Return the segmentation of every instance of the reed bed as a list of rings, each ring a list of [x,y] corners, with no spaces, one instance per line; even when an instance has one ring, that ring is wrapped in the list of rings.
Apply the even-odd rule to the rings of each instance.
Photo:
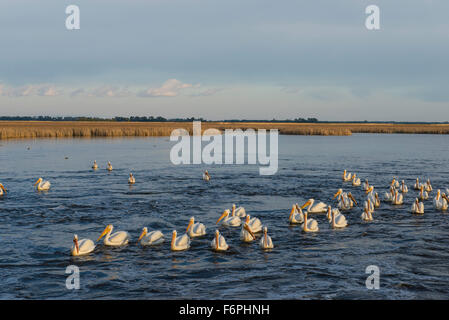
[[[106,137],[134,137],[169,136],[173,130],[181,128],[185,129],[192,135],[192,122],[186,122],[77,122],[51,122],[29,121],[0,121],[0,139],[39,138],[64,138],[77,137],[81,138]],[[212,128],[216,128],[222,132],[226,129],[240,129],[245,130],[249,128],[256,129],[278,129],[280,134],[291,135],[347,136],[353,133],[371,133],[390,134],[394,133],[421,134],[449,134],[449,124],[407,124],[347,123],[318,123],[314,124],[308,123],[262,123],[250,122],[246,123],[212,122],[202,122],[202,131]]]

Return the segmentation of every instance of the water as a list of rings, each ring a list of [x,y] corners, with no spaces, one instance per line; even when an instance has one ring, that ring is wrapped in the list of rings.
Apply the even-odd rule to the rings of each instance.
[[[29,140],[0,141],[0,180],[9,190],[8,196],[0,200],[0,299],[205,299],[429,299],[449,297],[449,214],[434,211],[431,199],[425,201],[426,211],[424,216],[410,215],[409,210],[417,192],[411,189],[415,178],[430,178],[435,190],[449,187],[448,171],[449,145],[446,135],[368,135],[358,134],[348,137],[279,136],[279,172],[274,176],[260,176],[256,165],[236,165],[208,166],[213,179],[208,183],[201,180],[204,165],[174,166],[169,161],[171,142],[165,138]],[[332,196],[340,186],[353,193],[360,203],[366,198],[362,190],[343,183],[341,177],[343,169],[357,173],[362,180],[368,178],[382,197],[394,175],[406,181],[410,189],[401,207],[383,203],[375,213],[373,223],[361,222],[359,208],[345,214],[350,225],[342,230],[331,230],[324,215],[315,216],[321,229],[317,234],[304,234],[298,226],[289,226],[288,217],[292,203],[303,203],[310,197],[330,204]],[[245,244],[239,241],[239,229],[221,229],[231,248],[228,253],[215,253],[209,249],[216,221],[225,208],[230,208],[233,203],[244,206],[246,211],[267,225],[275,245],[273,251],[263,252],[256,242]],[[100,242],[93,254],[83,257],[70,257],[73,234],[96,240],[106,225],[112,223],[116,230],[127,230],[131,236],[131,244],[122,248],[107,248]],[[191,216],[206,224],[208,234],[203,238],[193,240],[190,250],[183,252],[171,252],[169,242],[172,229],[183,233]],[[156,248],[143,248],[135,243],[144,225],[150,230],[159,229],[165,233],[167,242]],[[66,290],[66,268],[69,264],[80,267],[80,290]],[[376,264],[380,269],[380,290],[367,290],[365,268]],[[38,193],[32,185],[40,176],[52,182],[51,191]],[[130,188],[126,182],[130,170],[138,182]],[[90,169],[95,158],[101,168],[95,172]],[[104,169],[109,159],[115,169],[109,173]]]

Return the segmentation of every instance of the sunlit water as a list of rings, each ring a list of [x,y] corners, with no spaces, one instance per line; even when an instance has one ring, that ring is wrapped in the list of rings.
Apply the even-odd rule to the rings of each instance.
[[[292,299],[406,299],[449,298],[449,214],[434,211],[431,199],[425,201],[426,211],[424,216],[410,215],[410,207],[417,194],[412,188],[415,177],[430,178],[435,190],[449,187],[449,147],[447,135],[374,135],[333,137],[279,136],[279,172],[273,176],[259,176],[257,165],[187,166],[173,166],[168,158],[172,143],[166,138],[28,140],[0,141],[0,180],[10,192],[0,202],[0,299],[42,299],[180,299],[239,299],[243,298]],[[298,226],[289,226],[288,220],[291,204],[312,198],[329,203],[338,187],[351,191],[360,203],[366,198],[362,190],[341,181],[342,169],[357,173],[363,179],[368,178],[382,197],[394,175],[406,181],[410,189],[401,207],[384,203],[374,214],[374,222],[361,222],[359,207],[345,214],[350,225],[343,230],[331,230],[324,215],[315,216],[321,230],[316,234],[304,234]],[[239,240],[239,229],[220,229],[231,247],[227,253],[215,253],[209,249],[216,221],[225,208],[230,208],[233,203],[244,206],[248,213],[259,218],[267,226],[275,245],[273,250],[264,253],[258,246],[258,240],[246,245]],[[107,224],[113,224],[116,230],[127,230],[131,236],[130,244],[122,248],[108,248],[100,241],[92,255],[75,258],[70,256],[73,234],[96,240]],[[190,250],[183,252],[171,252],[169,243],[172,229],[183,233],[191,216],[207,225],[207,236],[193,239]],[[166,236],[166,241],[158,247],[144,248],[137,244],[137,238],[145,225],[151,230],[160,229]],[[80,290],[67,290],[65,268],[73,264],[80,268]],[[365,268],[376,264],[380,269],[380,290],[367,290]],[[39,177],[50,180],[53,185],[48,193],[35,191],[33,184]],[[207,183],[201,179],[202,171],[207,168],[213,179]],[[138,182],[130,188],[126,182],[130,170]],[[101,168],[94,172],[90,167],[96,158]],[[115,169],[109,173],[104,169],[109,159]]]

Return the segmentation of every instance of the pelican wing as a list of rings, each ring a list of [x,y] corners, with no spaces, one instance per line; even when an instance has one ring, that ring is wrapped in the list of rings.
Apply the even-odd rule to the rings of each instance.
[[[113,233],[109,238],[109,242],[116,244],[123,244],[127,242],[129,238],[129,234],[125,231],[120,231]]]

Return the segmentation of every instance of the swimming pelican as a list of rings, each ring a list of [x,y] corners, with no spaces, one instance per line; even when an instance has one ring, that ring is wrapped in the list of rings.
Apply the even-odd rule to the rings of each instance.
[[[367,201],[364,202],[364,208],[366,208],[369,213],[375,212],[374,211],[374,205],[370,198],[368,198]]]
[[[314,206],[315,199],[311,198],[300,208],[303,209],[308,206],[307,212],[310,213],[325,213],[327,210],[327,206],[325,203],[321,202],[317,204]]]
[[[312,219],[308,219],[308,212],[305,212],[304,215],[304,222],[302,225],[303,231],[306,232],[318,232],[319,230],[318,224],[316,220]]]
[[[97,243],[103,236],[107,235],[106,236],[104,240],[104,244],[107,246],[120,246],[128,244],[129,240],[129,236],[128,232],[124,231],[118,231],[112,234],[113,228],[114,228],[112,224],[108,224],[100,236],[97,240]]]
[[[75,233],[73,240],[73,244],[74,243],[71,249],[71,254],[74,256],[85,255],[90,253],[95,250],[95,245],[93,241],[89,239],[82,239],[78,242],[78,237]]]
[[[367,178],[363,184],[363,190],[366,191],[368,190],[370,186],[369,183],[368,179]]]
[[[332,214],[335,214],[335,217],[339,216],[337,215],[341,215],[343,216],[338,208],[333,208],[332,210],[331,206],[328,206],[327,214],[327,218],[330,224],[331,222],[332,224]]]
[[[234,215],[238,217],[242,218],[246,216],[246,212],[244,207],[238,207],[237,209],[235,204],[233,204],[232,207],[232,212],[233,214],[231,215]]]
[[[262,225],[261,221],[257,218],[256,217],[252,218],[250,218],[250,215],[247,215],[246,218],[246,224],[249,226],[253,233],[257,233],[262,231]]]
[[[346,192],[342,192],[342,188],[341,190],[340,188],[334,196],[334,198],[339,197],[339,201],[338,205],[337,205],[339,209],[343,210],[347,210],[351,209],[354,205],[354,202],[357,206],[358,205],[357,201],[356,201],[351,192],[350,192],[346,194]]]
[[[338,209],[337,210],[336,208],[331,211],[331,224],[332,228],[343,228],[347,226],[347,222],[345,216],[340,213]]]
[[[226,209],[217,221],[216,224],[217,224],[222,220],[223,220],[221,224],[224,226],[235,227],[237,227],[241,225],[241,220],[239,217],[235,216],[229,216],[230,212],[230,210],[228,209]]]
[[[418,198],[416,198],[415,201],[412,206],[411,211],[412,214],[424,214],[424,203],[418,201]]]
[[[135,178],[132,173],[130,173],[128,181],[129,184],[135,184]]]
[[[421,188],[421,184],[419,182],[419,178],[416,178],[416,181],[414,185],[414,189],[416,190],[420,190]]]
[[[421,185],[421,189],[419,195],[419,199],[422,200],[427,200],[429,196],[428,197],[428,193],[424,190],[425,188],[425,186],[423,185]]]
[[[290,224],[301,224],[304,222],[304,218],[302,210],[298,205],[299,204],[294,204],[292,207],[290,214],[289,219]]]
[[[428,179],[424,186],[425,186],[425,190],[428,192],[431,192],[433,190],[432,186],[430,182],[430,179]]]
[[[92,169],[97,170],[98,169],[98,165],[96,161],[95,159],[92,167]]]
[[[381,202],[377,192],[375,194],[375,198],[373,202],[374,203],[374,207],[376,208],[380,207]]]
[[[402,180],[400,188],[401,193],[408,193],[408,186],[406,185],[405,184],[404,180]]]
[[[443,192],[443,196],[441,196],[441,191],[438,189],[436,197],[433,200],[434,205],[437,210],[447,210],[448,206],[448,203],[446,199],[445,200],[446,196]]]
[[[371,200],[374,204],[375,200],[374,186],[370,186],[366,192],[367,198]]]
[[[215,251],[224,251],[228,250],[229,247],[227,243],[226,242],[225,238],[221,235],[220,234],[218,230],[217,231],[216,229],[214,238],[211,242],[211,248]]]
[[[361,216],[362,220],[367,221],[372,221],[373,219],[372,214],[369,212],[367,207],[365,207],[363,212]]]
[[[189,223],[187,227],[186,232],[191,238],[196,237],[202,236],[206,234],[206,228],[204,224],[200,223],[195,223],[194,218],[195,217],[191,217]]]
[[[5,194],[6,196],[7,191],[3,185],[3,184],[0,183],[0,196],[3,196]]]
[[[209,181],[211,177],[210,176],[210,175],[206,169],[205,172],[203,174],[203,180],[208,181]]]
[[[355,186],[359,186],[361,185],[361,181],[360,178],[357,178],[355,172],[353,175],[352,181],[352,185]]]
[[[265,225],[263,228],[263,235],[260,240],[259,246],[263,249],[272,249],[274,246],[272,240],[270,236],[268,236],[267,232],[267,228]]]
[[[392,201],[392,204],[395,205],[402,205],[403,203],[403,195],[398,193],[400,192],[397,190],[396,189],[394,197]]]
[[[163,242],[164,242],[164,236],[162,232],[158,230],[152,231],[148,233],[148,231],[147,227],[144,227],[141,234],[138,239],[138,243],[140,240],[141,245],[144,246],[150,246],[159,244]]]
[[[108,171],[112,171],[113,169],[113,168],[110,162],[108,160],[107,169]]]
[[[52,184],[48,181],[43,181],[43,179],[41,178],[39,178],[34,185],[37,185],[37,190],[42,191],[49,190],[51,185]]]
[[[245,242],[250,242],[256,239],[255,235],[254,234],[246,222],[245,224],[243,224],[240,234],[240,239]]]
[[[399,182],[395,179],[397,178],[393,178],[392,182],[391,183],[391,187],[395,188],[399,188]]]
[[[186,250],[190,248],[190,239],[188,235],[187,234],[183,234],[182,236],[177,237],[177,232],[175,229],[172,234],[171,249],[173,251],[179,251]]]
[[[342,178],[343,178],[343,181],[348,182],[346,181],[351,181],[352,179],[352,175],[351,173],[347,173],[347,170],[344,170]]]

